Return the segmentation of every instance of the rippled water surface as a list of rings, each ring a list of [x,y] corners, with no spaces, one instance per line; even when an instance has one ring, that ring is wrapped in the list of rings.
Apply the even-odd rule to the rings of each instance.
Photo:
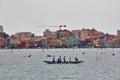
[[[42,49],[24,49],[8,50],[0,50],[0,80],[120,80],[120,49],[110,49],[111,48],[107,49],[67,49],[50,49],[46,50],[45,48],[44,53]],[[56,57],[56,61],[59,56],[66,56],[67,61],[69,56],[70,57],[74,60],[74,57],[77,56],[79,60],[83,60],[85,62],[78,64],[47,64],[42,61],[47,60],[52,60],[52,57],[47,57],[47,55],[55,55]],[[27,56],[31,54],[33,56],[29,57]],[[84,52],[85,54],[82,53]],[[112,55],[115,54],[114,56]]]

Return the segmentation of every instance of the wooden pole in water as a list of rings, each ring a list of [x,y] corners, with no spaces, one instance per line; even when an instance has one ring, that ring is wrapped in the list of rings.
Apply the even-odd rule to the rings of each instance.
[[[11,49],[11,54],[12,52],[12,47]]]
[[[47,45],[47,49],[48,51],[48,47]]]
[[[12,52],[12,44],[10,44],[11,50],[11,54]]]
[[[44,45],[43,47],[43,53],[44,51]]]
[[[74,50],[74,45],[73,47],[73,52]]]

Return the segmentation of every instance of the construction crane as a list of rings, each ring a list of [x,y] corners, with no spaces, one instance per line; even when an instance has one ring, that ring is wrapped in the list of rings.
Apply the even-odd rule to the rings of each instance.
[[[59,27],[59,29],[60,31],[62,27],[66,27],[66,25],[59,25],[57,26],[37,26],[40,27]]]
[[[66,25],[60,25],[59,28],[60,31],[61,29],[61,27],[66,27]]]

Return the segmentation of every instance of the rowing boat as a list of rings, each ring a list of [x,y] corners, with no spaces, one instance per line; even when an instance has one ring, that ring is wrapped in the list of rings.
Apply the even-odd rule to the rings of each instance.
[[[42,61],[48,64],[78,64],[83,62],[85,61],[79,61],[75,62],[77,61],[64,62],[58,62],[46,61]]]

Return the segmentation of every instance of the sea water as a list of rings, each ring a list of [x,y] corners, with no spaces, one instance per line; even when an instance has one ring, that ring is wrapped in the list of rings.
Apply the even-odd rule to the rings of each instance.
[[[119,48],[113,49],[109,48],[105,49],[95,49],[97,48],[86,49],[82,48],[84,49],[44,49],[46,50],[40,49],[13,49],[12,51],[9,49],[5,49],[7,50],[1,49],[0,52],[0,80],[120,80],[120,50]],[[63,56],[66,56],[66,60],[68,60],[70,56],[72,61],[73,59],[74,61],[74,57],[76,57],[80,60],[82,60],[85,62],[78,64],[47,64],[43,62],[45,60],[52,61],[52,57],[47,57],[47,55],[55,55],[55,59],[57,60],[57,59],[60,55],[63,59]],[[27,57],[30,55],[31,55],[31,57]],[[116,55],[113,55],[114,54]]]

